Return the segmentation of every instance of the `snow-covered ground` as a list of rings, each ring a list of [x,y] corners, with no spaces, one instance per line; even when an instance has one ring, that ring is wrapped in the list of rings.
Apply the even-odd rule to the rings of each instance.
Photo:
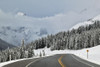
[[[57,54],[74,54],[86,60],[100,65],[100,52],[99,54],[100,49],[100,45],[95,47],[79,50],[66,50],[68,49],[64,50],[57,50],[51,51],[50,48],[46,48],[42,49],[34,50],[34,52],[36,56],[37,57],[30,58],[29,59],[33,59],[34,58],[38,58],[40,54],[40,51],[43,55],[43,49],[45,52],[46,57],[47,56],[51,56]],[[27,58],[24,59],[14,60],[6,62],[0,63],[0,67],[1,67],[8,64],[15,62],[25,60],[29,60],[27,59],[29,58]],[[89,50],[89,56],[87,60],[87,52],[85,51]]]
[[[9,61],[1,63],[0,62],[0,67],[4,67],[2,66],[9,64],[19,61],[27,60],[32,59],[33,59],[33,56],[32,58],[27,58],[14,60]],[[36,57],[36,55],[34,58],[38,58],[39,56]]]
[[[100,45],[95,47],[89,48],[88,48],[80,50],[66,50],[68,49],[64,50],[60,50],[50,51],[51,50],[46,48],[42,49],[39,49],[34,51],[36,55],[38,54],[39,55],[41,51],[41,54],[44,49],[45,51],[46,56],[49,56],[57,54],[74,54],[84,59],[89,61],[100,65],[100,51],[99,53],[100,49]],[[87,50],[89,50],[88,54],[89,54],[88,60],[87,57]]]

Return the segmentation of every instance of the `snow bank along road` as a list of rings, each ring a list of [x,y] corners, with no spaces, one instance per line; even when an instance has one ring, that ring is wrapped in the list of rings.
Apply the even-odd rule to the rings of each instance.
[[[72,54],[58,54],[56,55],[47,57],[34,59],[27,60],[15,62],[16,63],[9,64],[3,67],[100,67],[100,66],[95,64],[82,59]]]

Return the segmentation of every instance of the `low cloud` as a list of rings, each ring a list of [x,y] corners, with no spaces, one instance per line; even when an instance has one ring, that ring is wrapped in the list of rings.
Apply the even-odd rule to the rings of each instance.
[[[96,11],[97,9],[95,10],[91,9],[87,9],[83,11],[81,12],[83,13],[78,12],[70,11],[66,13],[62,13],[54,15],[55,16],[47,17],[39,18],[31,17],[26,15],[26,16],[19,15],[11,13],[3,12],[5,11],[0,10],[0,27],[5,26],[18,27],[22,26],[29,27],[33,29],[36,29],[45,28],[51,33],[55,33],[59,31],[64,31],[64,30],[66,31],[72,27],[74,25],[80,22],[82,22],[91,18],[95,16],[100,13],[98,10],[98,12]],[[24,14],[25,13],[20,12],[20,14]]]

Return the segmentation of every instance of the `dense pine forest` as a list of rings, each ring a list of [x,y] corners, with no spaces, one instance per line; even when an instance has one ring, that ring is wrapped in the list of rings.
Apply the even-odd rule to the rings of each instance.
[[[85,26],[81,26],[77,29],[73,29],[70,31],[64,32],[60,32],[54,35],[48,35],[47,37],[39,39],[39,40],[34,41],[30,43],[31,44],[27,46],[32,46],[35,48],[33,49],[45,48],[43,47],[51,48],[51,50],[60,50],[67,49],[71,49],[75,50],[85,48],[93,47],[100,44],[100,21],[95,21],[89,20],[95,24],[93,24]]]
[[[11,49],[8,48],[8,49],[1,51],[0,52],[0,62],[4,62],[6,61],[18,59],[23,58],[29,58],[35,56],[34,53],[34,49],[37,49],[46,47],[51,49],[52,50],[63,50],[65,49],[76,50],[84,48],[94,47],[95,46],[100,45],[100,21],[96,21],[88,20],[90,21],[94,23],[94,24],[89,25],[85,26],[81,26],[77,29],[73,29],[69,31],[65,32],[64,30],[64,32],[60,32],[54,35],[51,35],[53,34],[46,36],[48,37],[44,37],[40,39],[34,41],[26,45],[24,45],[24,40],[22,41],[22,45],[18,47],[15,47]],[[43,52],[45,56],[45,52],[43,50]],[[41,52],[40,55],[41,57]]]

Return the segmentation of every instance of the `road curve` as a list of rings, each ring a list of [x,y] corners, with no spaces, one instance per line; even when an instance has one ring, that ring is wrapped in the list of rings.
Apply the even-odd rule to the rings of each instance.
[[[32,59],[23,61],[19,61],[5,66],[3,67],[100,67],[100,66],[90,62],[84,60],[72,54],[58,54],[56,55],[43,58]]]

